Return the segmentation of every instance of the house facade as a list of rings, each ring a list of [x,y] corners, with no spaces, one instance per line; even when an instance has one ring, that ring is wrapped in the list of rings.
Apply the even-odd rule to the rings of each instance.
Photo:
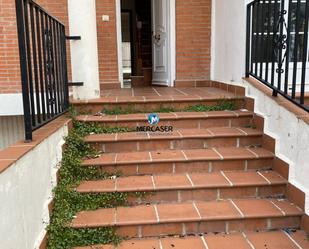
[[[42,0],[36,2],[61,21],[66,26],[66,35],[81,36],[83,40],[67,42],[68,69],[70,81],[79,82],[84,82],[84,86],[74,89],[74,99],[88,99],[100,97],[100,91],[126,87],[126,77],[131,77],[134,85],[147,86],[156,85],[171,86],[195,86],[197,82],[209,81],[211,72],[211,45],[212,5],[211,1],[203,1],[192,4],[185,1],[163,1],[151,3],[150,0],[143,7],[139,1],[82,1],[78,3],[74,1],[59,0],[51,2]],[[1,25],[2,29],[1,46],[1,87],[0,91],[2,126],[7,127],[8,122],[12,124],[10,135],[0,147],[4,147],[22,137],[22,117],[23,112],[22,99],[22,92],[16,21],[15,1],[7,0],[1,4]],[[126,69],[123,65],[126,53],[122,51],[125,43],[122,37],[126,38],[126,28],[131,34],[132,40],[129,44],[130,62],[130,71],[129,76],[125,73]],[[130,24],[121,21],[121,16],[125,13],[130,13]],[[156,42],[155,35],[163,37],[161,41]],[[140,22],[145,24],[139,31],[137,27]],[[138,13],[139,9],[147,11],[145,15]],[[7,133],[4,127],[1,134]],[[157,35],[151,32],[156,29]],[[157,20],[155,25],[153,20]]]
[[[164,37],[164,47],[157,56],[158,67],[165,66],[168,73],[162,77],[165,85],[172,86],[179,84],[189,84],[193,85],[195,80],[209,80],[211,64],[211,1],[194,2],[190,4],[186,1],[167,1],[157,2],[158,6],[151,6],[151,0],[146,7],[150,15],[144,20],[145,32],[141,26],[141,35],[147,38],[140,42],[145,54],[143,65],[138,69],[133,67],[133,76],[142,76],[140,72],[142,68],[152,66],[152,47],[155,43],[154,35]],[[106,89],[119,88],[123,86],[121,12],[128,10],[132,13],[130,31],[136,33],[138,23],[143,22],[143,16],[137,12],[134,1],[91,1],[86,4],[81,1],[81,3],[59,0],[52,3],[45,1],[36,1],[66,24],[67,34],[78,35],[83,31],[81,25],[88,27],[95,27],[96,31],[93,35],[97,42],[97,52],[93,55],[98,61],[99,83],[102,90]],[[2,43],[4,48],[11,48],[9,54],[3,54],[7,65],[16,65],[16,67],[9,68],[2,72],[1,79],[5,80],[5,84],[1,89],[1,93],[17,93],[22,90],[18,81],[18,76],[19,68],[17,34],[15,23],[15,7],[13,1],[6,1],[1,10],[7,15],[11,16],[10,25],[3,14],[3,34]],[[138,46],[137,37],[134,37],[134,46],[132,50],[136,51],[133,57],[137,60]],[[151,18],[159,18],[155,27],[150,27],[152,22]],[[82,47],[78,42],[71,42],[71,46]],[[148,30],[157,28],[157,34],[153,34]],[[87,32],[83,35],[87,40]],[[84,3],[87,7],[82,9]],[[135,4],[139,6],[140,2]]]
[[[81,209],[71,217],[70,229],[88,229],[112,226],[120,236],[136,238],[154,237],[160,248],[168,248],[160,238],[169,235],[186,235],[212,232],[239,233],[236,237],[250,249],[259,244],[250,232],[276,230],[275,237],[263,237],[266,244],[273,239],[293,248],[309,248],[308,244],[296,234],[289,235],[290,230],[297,229],[303,238],[303,231],[309,232],[309,126],[309,47],[308,40],[309,0],[189,0],[20,0],[24,5],[16,5],[19,0],[0,0],[0,203],[8,202],[3,211],[3,215],[9,214],[0,228],[0,235],[7,248],[21,249],[46,248],[47,238],[45,228],[50,221],[50,211],[53,204],[53,188],[57,186],[59,166],[66,147],[64,139],[72,129],[72,122],[66,115],[70,104],[79,112],[75,120],[83,125],[94,124],[108,129],[125,126],[125,132],[117,130],[111,134],[96,134],[96,128],[81,139],[98,151],[97,158],[79,158],[83,167],[93,166],[112,175],[111,179],[82,178],[75,182],[78,194],[127,193],[153,190],[159,197],[149,197],[150,206],[139,197],[133,200],[132,209],[124,210],[123,221],[117,209],[101,210],[99,206],[93,214]],[[123,134],[143,125],[147,126],[147,112],[158,112],[163,125],[174,128],[176,134],[166,134],[156,137],[151,134]],[[203,247],[212,249],[211,238],[200,239]],[[118,185],[118,169],[123,171],[124,183]],[[179,209],[183,208],[186,217],[171,212]],[[219,215],[206,212],[212,210],[224,210]],[[145,213],[145,220],[140,220],[139,209]],[[33,204],[29,192],[38,200]],[[22,229],[8,224],[19,224],[20,220]],[[212,208],[207,206],[210,201],[216,202]],[[204,177],[200,186],[198,174]],[[112,212],[116,218],[108,222]],[[281,249],[280,245],[275,244],[274,249]],[[15,208],[17,215],[9,213]],[[144,206],[154,210],[147,212]],[[12,233],[21,239],[16,240]]]

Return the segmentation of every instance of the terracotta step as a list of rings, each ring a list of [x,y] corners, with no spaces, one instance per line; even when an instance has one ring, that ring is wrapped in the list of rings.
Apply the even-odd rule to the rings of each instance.
[[[159,125],[168,126],[173,126],[174,129],[184,129],[188,128],[192,129],[218,127],[246,127],[252,125],[253,113],[244,109],[243,110],[231,111],[224,111],[202,112],[187,112],[165,113],[158,113],[160,120]],[[127,127],[136,129],[136,127],[145,126],[149,126],[148,119],[148,114],[129,114],[125,115],[100,115],[96,116],[92,115],[82,115],[77,117],[77,120],[88,123],[96,123],[102,126],[107,127]]]
[[[113,110],[116,108],[120,108],[124,110],[129,109],[136,112],[142,112],[146,110],[152,112],[162,108],[172,108],[178,110],[183,110],[191,106],[198,105],[215,106],[223,102],[229,102],[234,104],[237,109],[241,109],[245,107],[245,97],[218,97],[200,98],[196,96],[172,96],[168,97],[152,96],[148,96],[144,97],[111,97],[101,98],[93,100],[89,100],[88,102],[78,101],[71,100],[70,102],[76,109],[79,113],[95,114],[104,110]]]
[[[245,107],[245,97],[233,97],[217,96],[205,98],[194,96],[144,96],[142,97],[107,97],[93,100],[89,100],[88,102],[79,101],[75,101],[71,100],[71,104],[81,113],[86,113],[95,114],[104,110],[112,110],[116,108],[121,108],[125,110],[129,108],[131,111],[142,112],[146,110],[150,112],[163,108],[172,108],[178,110],[183,110],[191,106],[196,105],[201,105],[214,106],[224,101],[226,101],[234,103],[237,109],[241,109]]]
[[[244,199],[240,200],[233,200],[209,202],[200,202],[169,204],[147,205],[106,209],[100,209],[93,211],[85,211],[78,213],[71,223],[71,227],[78,229],[81,228],[114,227],[120,236],[133,237],[146,237],[172,235],[186,235],[213,232],[230,232],[245,231],[268,230],[283,228],[299,228],[301,217],[304,213],[297,206],[285,200],[265,199]]]
[[[130,204],[176,202],[199,201],[210,201],[235,198],[239,198],[276,197],[285,195],[287,181],[279,175],[273,171],[259,172],[222,172],[211,173],[162,175],[152,176],[139,176],[123,177],[98,181],[87,181],[83,182],[77,187],[77,191],[81,193],[92,193],[119,192],[131,194],[129,200]],[[134,194],[138,192],[144,192],[149,193],[142,197],[139,197]]]
[[[171,132],[164,133],[160,132],[132,132],[112,134],[96,134],[90,135],[85,138],[85,141],[93,146],[98,150],[107,153],[118,152],[145,151],[150,151],[166,149],[174,150],[177,149],[198,149],[214,147],[229,147],[236,146],[234,147],[249,146],[258,146],[262,144],[263,132],[255,129],[247,128],[242,128],[220,127],[221,128],[197,129],[182,129]]]
[[[223,233],[215,234],[209,234],[201,236],[189,236],[182,238],[175,237],[150,239],[152,238],[144,239],[135,239],[124,241],[118,246],[110,245],[100,245],[85,247],[79,247],[74,249],[114,249],[118,248],[125,249],[173,249],[171,248],[180,249],[309,249],[309,241],[305,232],[300,230],[288,232],[280,230],[277,231],[263,232],[250,232],[227,234]]]
[[[112,153],[103,154],[99,157],[94,159],[87,159],[82,162],[82,167],[95,166],[103,172],[113,173],[120,172],[124,175],[166,174],[179,173],[186,173],[215,172],[223,170],[243,170],[264,169],[268,169],[272,168],[274,154],[262,148],[244,148],[229,147],[225,148],[220,148],[189,150],[167,150],[147,152]]]
[[[128,109],[139,112],[147,110],[150,112],[162,108],[174,108],[178,110],[181,110],[193,105],[202,104],[210,106],[214,106],[225,101],[232,102],[239,110],[245,106],[245,98],[242,93],[238,95],[216,88],[205,88],[191,88],[181,89],[145,88],[125,89],[116,90],[118,89],[103,92],[103,96],[100,98],[86,101],[70,100],[71,104],[75,106],[78,111],[82,113],[90,113],[94,114],[106,109],[113,109],[117,108]]]

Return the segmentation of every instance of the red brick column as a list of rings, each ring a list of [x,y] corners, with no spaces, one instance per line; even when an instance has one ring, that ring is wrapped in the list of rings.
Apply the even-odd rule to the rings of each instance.
[[[17,36],[16,17],[15,10],[15,1],[11,0],[2,0],[0,3],[1,4],[0,9],[0,94],[7,93],[17,93],[21,92],[20,74],[19,59],[18,43]]]
[[[98,43],[99,64],[100,82],[101,86],[101,90],[104,90],[114,88],[120,88],[120,85],[118,73],[118,67],[117,44],[117,39],[116,16],[116,5],[115,0],[97,0],[96,3],[97,21]],[[109,15],[109,22],[103,22],[102,15]]]
[[[185,0],[176,0],[176,86],[187,86],[196,85],[197,80],[210,80],[211,47],[211,0],[193,0],[189,1]]]

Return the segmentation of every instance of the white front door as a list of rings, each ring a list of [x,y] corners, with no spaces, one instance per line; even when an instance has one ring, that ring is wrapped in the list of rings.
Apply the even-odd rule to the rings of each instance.
[[[169,53],[170,34],[169,27],[170,20],[169,9],[169,5],[168,0],[152,0],[152,33],[153,67],[153,78],[152,83],[157,85],[161,85],[170,86],[170,73],[171,75],[170,65],[171,65]]]

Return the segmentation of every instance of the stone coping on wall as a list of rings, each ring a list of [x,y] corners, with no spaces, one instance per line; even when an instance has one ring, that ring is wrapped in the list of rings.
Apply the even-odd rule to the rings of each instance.
[[[289,111],[293,113],[294,113],[297,118],[302,120],[307,124],[309,125],[309,113],[304,110],[293,103],[279,94],[278,95],[277,97],[272,96],[272,89],[263,84],[259,81],[251,77],[247,78],[243,78],[243,79],[254,87],[261,91],[269,97],[275,101],[281,106],[285,108]]]
[[[52,121],[44,126],[33,132],[33,138],[32,142],[27,143],[23,141],[20,141],[0,151],[0,174],[6,170],[17,161],[31,151],[49,137],[61,128],[67,125],[71,125],[71,119],[66,116],[67,115],[63,115],[58,118]]]

